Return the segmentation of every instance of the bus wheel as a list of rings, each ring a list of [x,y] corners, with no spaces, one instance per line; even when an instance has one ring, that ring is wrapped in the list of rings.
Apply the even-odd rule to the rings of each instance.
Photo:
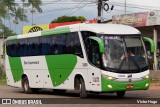
[[[22,80],[22,86],[25,93],[28,94],[32,93],[32,90],[29,86],[29,82],[27,77],[24,77]]]
[[[80,78],[80,82],[79,86],[80,90],[80,98],[87,98],[87,92],[85,86],[85,84],[83,78]]]
[[[125,93],[125,91],[118,91],[117,93],[117,97],[121,97],[120,98],[124,97]]]

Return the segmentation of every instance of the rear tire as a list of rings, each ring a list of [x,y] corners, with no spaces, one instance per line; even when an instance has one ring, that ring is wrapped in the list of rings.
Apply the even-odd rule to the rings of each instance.
[[[83,98],[81,99],[86,98],[87,98],[87,92],[85,86],[85,84],[83,78],[80,78],[80,85],[79,83],[80,87],[79,85],[80,91],[80,98]]]
[[[22,87],[25,93],[28,94],[32,93],[32,89],[30,88],[28,78],[26,77],[25,76],[22,80]]]
[[[122,98],[124,97],[125,93],[125,91],[118,91],[117,93],[117,97]]]

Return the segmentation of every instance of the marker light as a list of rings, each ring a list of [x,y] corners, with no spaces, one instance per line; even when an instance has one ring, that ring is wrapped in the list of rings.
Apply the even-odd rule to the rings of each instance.
[[[149,75],[147,75],[141,78],[148,79],[149,77]]]
[[[146,83],[145,87],[146,85],[146,87],[150,85],[147,83]]]
[[[112,88],[112,85],[108,85],[108,88]]]

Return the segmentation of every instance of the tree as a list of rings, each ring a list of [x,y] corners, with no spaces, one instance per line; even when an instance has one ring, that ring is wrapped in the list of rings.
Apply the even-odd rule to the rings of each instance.
[[[0,3],[2,6],[4,13],[5,11],[3,18],[6,19],[6,18],[9,19],[10,22],[10,14],[8,13],[12,12],[15,6],[17,6],[19,5],[15,3],[15,0],[1,0]],[[10,23],[10,30],[11,28],[11,21]],[[4,22],[5,24],[5,19]]]
[[[40,0],[28,0],[29,4],[28,2],[29,7],[31,4],[32,8],[31,12],[32,14],[32,26],[33,24],[33,14],[34,14],[36,10],[41,13],[42,12],[42,8],[41,10],[40,5],[42,5],[42,1]]]
[[[16,29],[16,24],[18,24],[20,20],[22,22],[23,21],[28,22],[27,16],[24,14],[24,10],[20,7],[16,8],[15,6],[11,14],[10,12],[10,15],[14,17],[14,20],[13,21],[15,25],[15,31]]]
[[[14,30],[11,30],[3,24],[1,22],[0,25],[0,37],[3,37],[4,34],[5,37],[4,38],[8,37],[9,36],[15,35],[17,34],[12,31]]]
[[[25,2],[27,0],[21,0],[23,3],[23,10],[24,12]],[[22,23],[22,28],[23,26],[23,21]],[[24,15],[24,14],[23,13],[23,15]]]
[[[4,19],[8,17],[6,17],[7,15],[7,11],[4,4],[3,5],[2,1],[0,1],[0,20],[2,23],[2,17]]]
[[[53,21],[50,22],[52,23],[58,23],[67,22],[80,21],[86,21],[85,17],[81,16],[60,16],[62,17],[58,17],[58,18],[53,20]]]

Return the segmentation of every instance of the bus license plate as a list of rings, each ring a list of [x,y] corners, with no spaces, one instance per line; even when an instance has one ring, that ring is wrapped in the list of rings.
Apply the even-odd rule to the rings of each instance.
[[[134,88],[134,84],[130,84],[126,85],[126,87],[127,89]]]

